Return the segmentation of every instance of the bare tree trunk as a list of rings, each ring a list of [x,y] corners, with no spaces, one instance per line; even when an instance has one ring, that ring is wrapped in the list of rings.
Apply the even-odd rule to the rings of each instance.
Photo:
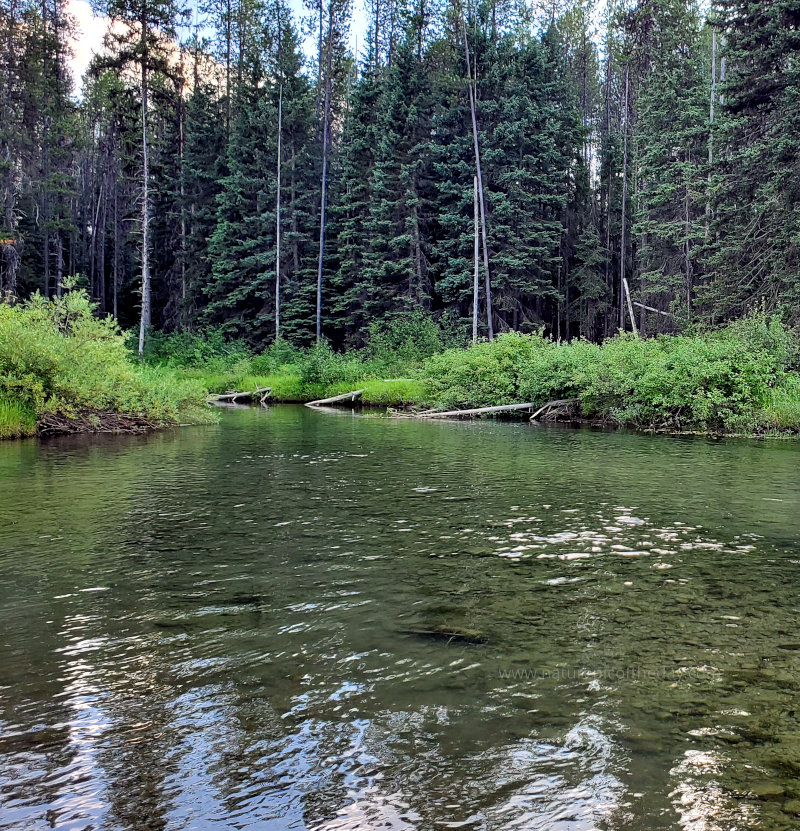
[[[686,302],[687,318],[691,313],[691,301],[693,289],[693,281],[691,261],[691,255],[690,230],[691,226],[690,219],[690,192],[688,180],[684,186],[684,216],[685,230],[684,251],[686,283]],[[688,150],[686,155],[687,169],[688,171],[691,158]]]
[[[99,230],[99,237],[98,260],[99,293],[100,311],[104,316],[106,313],[106,275],[105,277],[106,263],[105,253],[106,241],[107,201],[107,189],[105,185],[106,172],[104,164],[101,189],[102,195],[102,204],[100,213]]]
[[[118,197],[118,175],[115,173],[114,208],[114,246],[113,269],[113,286],[112,290],[113,296],[113,316],[114,320],[118,320],[118,282],[119,260],[120,231],[119,224]]]
[[[57,237],[56,285],[56,293],[58,297],[62,296],[64,277],[63,235],[59,230]]]
[[[50,120],[48,86],[50,80],[49,75],[48,59],[49,45],[47,41],[47,26],[48,16],[46,0],[42,0],[41,12],[42,16],[43,38],[43,49],[42,53],[43,65],[42,69],[43,77],[42,145],[43,153],[43,182],[42,205],[42,219],[44,230],[43,251],[44,281],[45,297],[50,295],[50,238],[51,234],[50,223],[50,200],[49,195],[50,169],[49,126]]]
[[[316,116],[319,117],[320,107],[322,102],[323,92],[323,32],[323,0],[317,0],[319,13],[318,26],[318,66],[317,89],[315,111]]]
[[[321,337],[322,303],[322,284],[326,222],[328,145],[331,98],[332,38],[332,25],[333,9],[332,4],[329,0],[328,32],[326,52],[325,95],[323,119],[322,154],[321,197],[319,247],[316,306],[316,341],[320,343]]]
[[[478,342],[478,313],[479,291],[479,213],[478,180],[476,175],[473,182],[474,246],[474,253],[473,306],[472,337],[473,344]]]
[[[480,215],[482,230],[483,260],[484,259],[486,303],[489,340],[493,338],[494,333],[492,311],[490,274],[486,222],[485,200],[476,113],[475,90],[473,82],[470,55],[467,36],[466,21],[462,7],[462,21],[463,37],[468,78],[469,101],[471,116],[475,160],[478,185]]]
[[[624,142],[623,165],[623,187],[621,217],[620,276],[620,301],[619,316],[620,330],[624,331],[625,326],[624,319],[624,288],[626,284],[626,243],[628,176],[628,126],[629,84],[629,65],[625,66],[625,94],[623,115],[624,119]]]
[[[146,333],[151,323],[151,300],[149,260],[149,153],[147,131],[148,120],[147,115],[148,98],[147,77],[147,57],[145,52],[142,58],[141,85],[142,109],[142,159],[143,163],[142,178],[142,204],[141,213],[142,229],[141,252],[142,273],[141,288],[141,311],[138,350],[139,359],[143,359]],[[142,20],[142,40],[145,41],[144,28],[146,22]]]
[[[277,161],[276,216],[276,253],[275,276],[275,341],[280,340],[280,309],[281,275],[281,180],[282,122],[282,83],[279,90],[278,124],[277,135]]]
[[[291,223],[292,237],[292,252],[293,272],[298,272],[300,268],[300,259],[297,229],[296,200],[297,196],[296,187],[296,154],[294,140],[291,140],[290,187]]]
[[[705,235],[707,241],[710,233],[711,207],[712,174],[713,158],[713,134],[715,118],[715,105],[717,78],[717,31],[715,27],[712,30],[712,50],[711,73],[710,108],[709,134],[708,145],[708,163],[709,169],[706,208],[705,214],[706,218]]]
[[[186,329],[187,298],[186,271],[187,252],[186,239],[187,226],[186,217],[185,182],[184,162],[185,154],[185,117],[184,94],[185,72],[184,54],[181,50],[179,73],[177,81],[177,112],[180,212],[180,304],[178,312],[178,328],[182,331]]]
[[[226,19],[225,23],[226,37],[226,94],[227,98],[226,123],[226,132],[229,139],[230,137],[232,114],[231,64],[232,62],[232,13],[231,0],[226,0]]]

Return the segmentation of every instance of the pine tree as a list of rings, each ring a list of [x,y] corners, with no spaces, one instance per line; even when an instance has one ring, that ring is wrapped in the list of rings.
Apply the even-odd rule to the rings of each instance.
[[[691,0],[659,0],[658,4],[650,4],[634,15],[631,25],[639,37],[633,48],[639,68],[637,105],[636,150],[637,207],[632,232],[638,241],[637,256],[641,302],[685,319],[691,319],[695,286],[698,280],[700,247],[704,239],[707,165],[708,116],[707,109],[708,93],[704,59],[703,25],[697,4]],[[665,321],[664,315],[657,315],[648,323],[653,330]],[[639,328],[644,328],[644,313]]]
[[[715,22],[726,45],[723,52],[728,68],[727,79],[720,85],[721,109],[715,144],[719,149],[714,171],[712,242],[708,263],[713,279],[702,294],[703,310],[710,321],[719,321],[744,314],[749,309],[763,304],[772,309],[782,308],[796,321],[800,292],[800,246],[800,186],[796,172],[800,149],[800,11],[795,4],[772,0],[756,3],[740,0],[725,0],[715,3]]]

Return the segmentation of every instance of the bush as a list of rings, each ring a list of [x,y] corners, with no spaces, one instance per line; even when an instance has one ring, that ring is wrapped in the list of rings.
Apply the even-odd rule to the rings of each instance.
[[[424,367],[428,394],[443,408],[467,408],[529,401],[538,405],[554,399],[577,399],[585,416],[617,424],[653,429],[739,432],[800,427],[800,380],[789,372],[799,362],[796,336],[780,324],[757,317],[740,321],[725,329],[702,336],[664,336],[646,341],[624,334],[598,346],[582,341],[559,345],[536,335],[507,334],[464,350],[449,350],[428,360]]]
[[[340,383],[357,384],[365,380],[379,377],[384,374],[385,366],[377,360],[364,360],[357,353],[343,354],[333,352],[327,342],[321,342],[308,350],[299,365],[299,372],[302,383],[307,386],[327,386]]]
[[[48,300],[37,294],[26,303],[14,307],[0,304],[0,398],[11,402],[38,417],[47,412],[71,416],[83,410],[94,409],[138,416],[162,423],[175,423],[199,418],[205,395],[202,385],[192,380],[181,380],[168,370],[156,367],[140,367],[133,362],[116,325],[110,318],[99,319],[94,316],[95,309],[84,291],[79,290]]]

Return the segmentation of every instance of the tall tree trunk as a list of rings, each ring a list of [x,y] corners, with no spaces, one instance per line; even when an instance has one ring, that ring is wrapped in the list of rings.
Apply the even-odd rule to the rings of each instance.
[[[478,337],[478,314],[479,292],[479,209],[478,182],[477,175],[473,181],[473,209],[474,243],[473,253],[474,263],[473,290],[473,309],[472,332],[472,340],[473,344],[477,343]]]
[[[56,274],[56,293],[58,297],[62,296],[64,277],[64,263],[63,240],[63,236],[60,230],[57,233],[57,245]]]
[[[139,359],[143,360],[146,333],[151,323],[151,299],[149,257],[149,152],[147,131],[148,119],[147,111],[148,103],[147,64],[146,46],[142,59],[141,79],[142,119],[142,200],[141,216],[142,228],[141,251],[141,311],[138,350]],[[144,31],[146,21],[142,20],[143,31],[142,42],[146,43]]]
[[[43,249],[44,282],[45,296],[50,296],[50,202],[49,189],[51,172],[50,167],[50,151],[49,128],[50,124],[49,105],[49,50],[47,24],[48,18],[47,0],[42,0],[41,10],[43,33],[42,72],[43,76],[42,139],[43,161],[42,214],[42,221],[44,230]]]
[[[277,165],[276,176],[277,180],[276,193],[276,252],[275,275],[275,341],[280,340],[280,310],[281,288],[281,185],[282,161],[281,157],[282,145],[282,83],[279,90],[278,124],[277,135]]]
[[[706,215],[705,235],[707,241],[710,234],[711,208],[712,172],[714,155],[713,150],[713,135],[715,119],[715,105],[717,78],[717,31],[715,26],[712,31],[711,87],[710,94],[710,112],[708,146],[708,164],[709,168],[708,177],[707,195],[705,217]]]
[[[620,272],[619,329],[624,332],[625,324],[625,304],[624,289],[626,278],[626,247],[628,176],[628,142],[629,72],[629,65],[625,66],[625,87],[623,112],[624,124],[623,180],[623,186],[621,216]]]
[[[329,137],[329,126],[331,102],[332,40],[332,29],[333,7],[331,0],[329,2],[328,31],[326,53],[325,92],[323,119],[322,154],[321,197],[319,247],[316,302],[316,341],[320,343],[321,337],[322,305],[322,284],[326,222],[328,149]]]
[[[177,105],[179,153],[180,233],[180,290],[181,294],[178,321],[179,328],[182,332],[187,329],[188,316],[187,311],[187,292],[186,277],[187,247],[186,243],[187,233],[184,161],[185,157],[185,112],[183,92],[184,82],[184,56],[181,52]]]
[[[293,272],[296,273],[300,270],[300,256],[298,238],[298,231],[296,201],[297,197],[296,184],[296,154],[294,140],[295,139],[291,138],[290,169],[290,194],[292,242],[292,256]]]
[[[226,133],[229,140],[230,138],[232,115],[232,98],[231,77],[232,55],[232,11],[231,0],[226,0],[226,15],[225,26],[226,48],[226,94],[227,98],[226,117]]]
[[[485,282],[486,304],[488,327],[488,334],[490,341],[494,335],[492,309],[490,272],[489,265],[486,214],[484,190],[476,112],[476,88],[473,83],[470,55],[467,36],[466,21],[462,7],[462,26],[468,81],[469,99],[472,127],[476,171],[478,182],[479,202],[482,233],[483,256],[485,273]]]
[[[115,172],[114,189],[114,244],[113,267],[113,285],[112,289],[113,301],[113,316],[114,320],[118,320],[118,296],[119,274],[119,260],[120,230],[118,200],[118,189],[119,187],[118,176]]]

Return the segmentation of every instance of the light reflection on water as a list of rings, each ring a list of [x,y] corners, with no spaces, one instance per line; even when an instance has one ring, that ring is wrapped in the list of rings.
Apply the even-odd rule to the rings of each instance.
[[[795,708],[800,677],[796,576],[800,535],[798,443],[719,442],[532,428],[517,424],[427,424],[336,417],[285,407],[225,413],[223,425],[142,437],[0,444],[0,828],[87,829],[553,829],[559,831],[684,829],[691,831],[793,828],[800,813],[800,722]]]

